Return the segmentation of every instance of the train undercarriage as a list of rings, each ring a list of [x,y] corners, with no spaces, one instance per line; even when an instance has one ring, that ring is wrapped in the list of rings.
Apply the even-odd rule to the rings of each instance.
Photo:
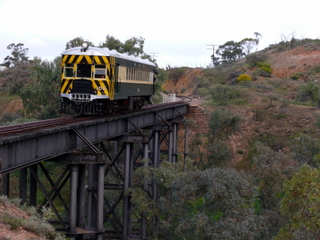
[[[148,104],[152,104],[151,100],[151,96],[140,96],[138,97],[129,97],[128,99],[114,100],[112,101],[108,99],[101,100],[87,101],[72,101],[66,98],[63,98],[61,104],[61,112],[69,114],[86,114],[101,115],[105,115],[128,110],[137,110]]]

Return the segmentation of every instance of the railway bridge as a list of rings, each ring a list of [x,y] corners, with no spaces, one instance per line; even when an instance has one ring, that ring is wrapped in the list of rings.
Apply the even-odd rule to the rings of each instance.
[[[158,167],[161,161],[177,162],[178,154],[182,154],[182,160],[187,154],[187,129],[182,138],[186,147],[182,153],[178,152],[178,130],[182,128],[180,123],[184,121],[183,117],[188,111],[188,103],[183,102],[169,103],[119,115],[90,118],[79,118],[73,121],[59,122],[54,125],[41,127],[38,121],[35,128],[30,125],[25,128],[20,125],[13,127],[14,134],[2,127],[0,129],[0,151],[2,182],[2,194],[9,196],[13,185],[10,181],[13,175],[18,176],[19,182],[18,190],[21,203],[36,206],[39,211],[44,207],[51,207],[55,217],[49,221],[55,226],[57,231],[64,231],[70,239],[148,239],[147,228],[148,223],[144,213],[136,213],[131,202],[131,196],[125,192],[133,185],[133,175],[135,170],[143,166]],[[157,199],[157,185],[151,181],[143,184],[142,188],[152,199]],[[151,223],[156,225],[156,219]]]

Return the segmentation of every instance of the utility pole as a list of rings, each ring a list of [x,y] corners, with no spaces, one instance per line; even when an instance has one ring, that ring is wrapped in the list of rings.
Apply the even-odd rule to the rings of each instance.
[[[154,61],[155,57],[158,57],[156,56],[160,53],[150,52],[149,52],[152,56],[152,57]]]
[[[213,47],[211,48],[206,48],[210,50],[212,49],[213,53],[212,56],[213,56],[212,60],[213,66],[214,64],[214,60],[213,59],[215,56],[215,47],[219,47],[221,45],[207,44],[208,47]]]
[[[215,47],[219,47],[220,45],[209,44],[206,46],[211,47],[213,48],[206,48],[209,50],[213,50],[213,56],[215,52]]]

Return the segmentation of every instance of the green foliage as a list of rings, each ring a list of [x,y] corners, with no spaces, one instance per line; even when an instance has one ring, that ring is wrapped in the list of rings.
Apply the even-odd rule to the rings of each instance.
[[[250,75],[246,74],[242,74],[237,78],[237,82],[251,81],[252,79]]]
[[[155,61],[151,56],[145,53],[143,49],[144,47],[144,43],[145,39],[141,37],[131,37],[133,38],[128,39],[123,43],[119,40],[112,36],[108,34],[105,41],[106,42],[100,43],[99,47],[103,48],[107,48],[111,50],[115,50],[121,53],[126,53],[129,55],[140,56],[145,59],[148,59],[153,62]]]
[[[236,132],[239,128],[240,121],[240,117],[235,115],[231,112],[227,110],[220,109],[216,109],[210,116],[209,123],[209,131],[208,133],[209,139],[214,140],[219,140],[227,138],[232,134]]]
[[[143,174],[139,174],[139,176],[153,176],[157,184],[160,198],[157,202],[137,195],[141,194],[146,195],[141,191],[137,194],[133,194],[132,198],[135,206],[145,206],[140,209],[157,215],[159,231],[152,228],[156,225],[149,224],[152,229],[148,229],[153,233],[158,233],[158,236],[154,236],[154,239],[229,239],[233,238],[240,239],[260,239],[265,234],[265,230],[261,227],[265,224],[263,218],[254,214],[254,209],[252,205],[255,192],[245,174],[240,173],[232,169],[222,169],[218,168],[201,171],[184,171],[182,165],[163,162],[159,168],[155,169],[150,169],[146,172],[142,170]],[[139,180],[145,181],[146,177]],[[151,220],[150,215],[146,218]],[[154,210],[149,212],[150,208]]]
[[[261,69],[266,72],[270,74],[272,73],[272,69],[270,64],[263,62],[258,62],[257,65]]]
[[[313,48],[320,45],[320,40],[318,39],[310,39],[308,38],[298,39],[293,36],[290,37],[284,37],[282,41],[276,44],[270,44],[268,48],[265,49],[267,50],[274,49],[279,52],[294,48],[300,46],[304,46],[308,47]]]
[[[8,48],[6,49],[11,50],[11,55],[4,58],[4,65],[9,68],[17,66],[19,64],[23,63],[27,63],[28,61],[27,53],[29,49],[28,48],[24,48],[24,44],[20,43],[16,44],[12,43],[6,47]]]
[[[157,76],[156,74],[155,90],[156,91],[161,90],[161,87],[163,83],[167,80],[168,80],[168,73],[162,69],[159,69],[158,72]]]
[[[211,96],[214,102],[216,102],[220,105],[225,105],[232,99],[238,98],[240,96],[240,92],[238,89],[238,88],[226,85],[224,85],[218,84],[211,88],[210,91]]]
[[[251,167],[250,168],[255,178],[258,185],[259,191],[259,196],[261,202],[265,208],[273,211],[277,211],[278,200],[278,196],[281,190],[281,185],[284,180],[288,179],[297,167],[297,165],[293,159],[292,154],[286,154],[278,150],[282,148],[280,144],[269,138],[262,142],[258,140],[254,140],[254,142],[250,149],[250,162]]]
[[[319,85],[312,82],[307,82],[307,83],[300,85],[300,88],[297,95],[297,101],[302,102],[310,102],[316,106],[319,107],[320,105],[320,92]]]
[[[208,88],[202,87],[200,89],[199,87],[196,91],[196,94],[202,97],[206,97],[210,95],[210,90]]]
[[[220,62],[225,63],[233,62],[242,58],[245,54],[242,49],[241,43],[239,42],[229,41],[224,44],[220,46],[216,52],[216,54],[220,56],[221,58]]]
[[[298,80],[299,79],[305,75],[306,74],[300,72],[298,73],[293,74],[295,75],[290,76],[290,79],[294,80]]]
[[[59,84],[60,76],[60,67],[59,63],[61,58],[57,58],[54,62],[44,61],[40,59],[35,59],[33,64],[29,71],[32,76],[34,80],[29,84],[22,89],[20,95],[25,109],[27,114],[32,117],[39,119],[43,119],[57,117],[60,106],[60,99],[59,92],[60,82]]]
[[[198,88],[208,88],[212,83],[213,82],[209,80],[209,78],[203,76],[199,76],[197,77],[196,77],[195,81],[197,85]]]
[[[257,195],[254,201],[254,206],[256,214],[260,215],[268,219],[265,227],[268,229],[268,236],[264,239],[270,239],[277,234],[280,228],[283,227],[286,222],[286,217],[279,215],[279,197],[282,192],[282,181],[289,179],[299,166],[293,158],[293,154],[282,152],[283,147],[283,143],[278,140],[277,137],[269,136],[260,136],[259,138],[253,139],[247,156],[241,163],[237,163],[237,168],[246,170],[247,174],[251,176],[257,189]]]
[[[30,68],[32,64],[23,62],[19,62],[14,65],[14,66],[3,71],[0,71],[0,78],[6,79],[3,85],[4,89],[9,91],[9,94],[14,95],[20,95],[23,88],[29,84],[33,81],[32,77],[30,73]]]
[[[177,81],[188,71],[188,68],[186,67],[181,67],[179,68],[173,68],[168,71],[168,77],[170,80]]]
[[[289,222],[279,233],[275,239],[279,240],[282,239],[318,239],[320,235],[320,187],[319,183],[320,177],[320,169],[310,167],[309,165],[304,165],[302,169],[289,180],[285,181],[283,185],[283,196],[281,200],[280,209],[282,213],[290,218]]]
[[[204,77],[211,83],[214,83],[223,84],[227,82],[229,78],[230,71],[234,70],[233,69],[233,67],[228,65],[221,65],[213,68],[209,68],[205,69],[202,70],[203,76]]]
[[[83,40],[85,39],[81,37],[77,37],[73,39],[68,42],[67,42],[65,50],[76,47],[80,47],[81,46],[83,42],[88,42],[89,44],[89,46],[93,46],[95,45],[91,42]]]
[[[259,39],[249,38],[244,38],[244,39],[240,41],[240,44],[245,53],[246,54],[250,54],[252,49],[258,45],[259,41]]]
[[[319,127],[320,129],[320,115],[319,112],[316,116],[316,123],[317,127]]]
[[[271,77],[271,74],[264,70],[260,68],[258,68],[254,70],[252,74],[255,76],[267,77]]]
[[[220,140],[216,140],[211,144],[209,143],[207,148],[207,152],[206,161],[203,161],[198,164],[201,169],[204,169],[216,167],[223,167],[227,166],[227,161],[230,160],[231,156],[230,148],[226,142]]]
[[[319,139],[317,139],[305,134],[300,134],[295,136],[290,140],[289,145],[291,147],[291,151],[295,154],[294,156],[297,161],[298,161],[300,165],[307,164],[314,166],[315,164],[313,160],[314,156],[319,153],[320,149],[320,144],[318,140]]]
[[[250,54],[245,57],[246,63],[249,67],[253,67],[258,66],[258,62],[263,62],[267,59],[267,55],[263,54],[254,53]]]
[[[52,215],[51,209],[43,208],[42,211],[42,216],[37,212],[35,207],[28,207],[24,205],[22,209],[29,213],[29,218],[21,218],[13,214],[8,211],[0,217],[0,221],[10,225],[11,229],[15,230],[21,227],[28,231],[34,232],[42,237],[49,239],[56,240],[60,239],[62,240],[66,238],[55,231],[54,227],[47,222]],[[13,199],[11,200],[6,197],[2,195],[0,198],[0,204],[4,204],[7,208],[13,206],[20,207],[21,199]]]

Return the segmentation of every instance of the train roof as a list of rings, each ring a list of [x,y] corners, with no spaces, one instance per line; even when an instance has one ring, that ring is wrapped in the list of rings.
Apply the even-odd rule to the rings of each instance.
[[[142,58],[131,55],[126,54],[124,53],[120,53],[115,50],[110,50],[107,48],[90,47],[85,51],[80,51],[84,48],[80,47],[76,47],[74,48],[68,49],[63,52],[62,51],[62,55],[79,55],[98,56],[102,56],[119,58],[130,61],[137,62],[148,65],[155,66],[157,66],[155,64],[146,59],[142,59]]]

